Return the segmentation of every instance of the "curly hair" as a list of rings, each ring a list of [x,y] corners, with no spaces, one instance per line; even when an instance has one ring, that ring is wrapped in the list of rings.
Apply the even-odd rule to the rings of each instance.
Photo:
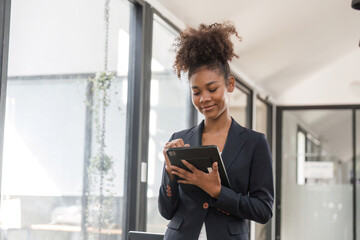
[[[227,22],[222,23],[216,23],[209,25],[203,24],[199,25],[198,29],[188,27],[180,33],[179,37],[175,39],[174,48],[176,55],[175,61],[173,67],[180,79],[181,75],[181,72],[188,72],[188,79],[198,70],[203,67],[208,69],[217,71],[224,76],[226,83],[230,75],[230,68],[228,62],[234,57],[239,58],[234,52],[233,44],[230,38],[233,34],[241,42],[241,38],[238,34],[233,24]]]

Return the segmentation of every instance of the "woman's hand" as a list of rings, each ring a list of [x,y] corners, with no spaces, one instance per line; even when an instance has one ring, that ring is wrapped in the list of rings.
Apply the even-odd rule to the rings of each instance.
[[[182,160],[183,163],[190,171],[185,170],[175,166],[172,166],[173,171],[171,173],[178,176],[185,180],[178,180],[179,183],[190,184],[196,185],[202,189],[206,192],[211,196],[218,199],[221,189],[221,181],[220,176],[218,170],[218,163],[214,162],[212,166],[212,170],[210,173],[206,173],[198,169],[191,164],[184,160]]]
[[[184,144],[184,143],[183,139],[179,138],[180,139],[175,139],[170,142],[167,142],[164,147],[163,152],[164,158],[165,156],[165,161],[166,165],[165,168],[168,174],[171,181],[175,180],[174,179],[174,175],[171,173],[173,169],[169,159],[166,153],[166,151],[170,148],[187,147],[191,146],[188,144]]]

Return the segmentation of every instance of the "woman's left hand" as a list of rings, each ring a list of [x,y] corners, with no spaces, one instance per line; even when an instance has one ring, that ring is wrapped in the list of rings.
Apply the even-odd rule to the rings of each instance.
[[[218,198],[221,188],[221,181],[220,176],[218,170],[218,163],[214,162],[212,166],[212,170],[210,173],[206,173],[198,169],[194,166],[186,161],[187,160],[182,160],[183,163],[190,171],[174,166],[172,166],[173,171],[171,173],[176,175],[185,180],[178,180],[179,183],[196,185],[206,192],[211,196],[215,198]]]

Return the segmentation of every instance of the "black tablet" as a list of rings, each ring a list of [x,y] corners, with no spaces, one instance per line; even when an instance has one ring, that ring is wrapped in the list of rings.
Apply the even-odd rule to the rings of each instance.
[[[193,165],[200,170],[205,171],[203,172],[209,173],[212,169],[212,165],[214,162],[218,162],[218,167],[221,180],[221,184],[225,186],[230,188],[230,183],[219,151],[216,145],[208,145],[207,146],[193,147],[189,147],[171,148],[167,150],[167,154],[172,165],[174,165],[189,171],[189,169],[180,161],[184,159]],[[195,191],[200,189],[198,187],[191,184],[180,184],[181,188],[185,191]]]
[[[134,231],[130,231],[128,234],[129,240],[162,240],[164,236],[163,234],[158,234],[146,232]]]

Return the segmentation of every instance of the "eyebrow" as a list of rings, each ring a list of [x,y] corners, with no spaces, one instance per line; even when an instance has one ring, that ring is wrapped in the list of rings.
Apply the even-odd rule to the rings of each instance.
[[[217,83],[217,81],[213,81],[208,83],[207,82],[206,86],[209,86],[215,83]],[[192,89],[199,89],[199,87],[197,86],[192,86]]]

